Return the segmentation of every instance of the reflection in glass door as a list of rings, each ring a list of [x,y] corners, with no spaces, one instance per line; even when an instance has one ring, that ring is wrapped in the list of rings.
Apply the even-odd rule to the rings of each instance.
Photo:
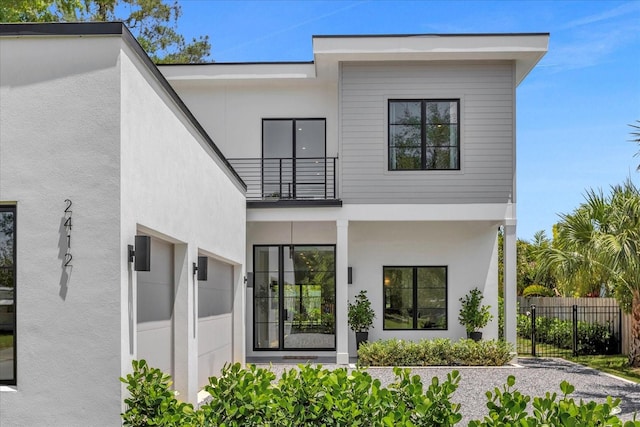
[[[335,246],[287,246],[254,246],[254,349],[335,349]]]
[[[262,172],[263,197],[275,197],[285,199],[295,199],[326,198],[327,165],[326,160],[326,130],[325,119],[264,119],[262,134],[263,139]]]

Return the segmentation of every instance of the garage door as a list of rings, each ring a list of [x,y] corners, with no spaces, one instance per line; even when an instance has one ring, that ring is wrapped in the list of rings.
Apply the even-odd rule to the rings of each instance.
[[[173,376],[174,335],[173,318],[174,296],[174,245],[152,237],[151,242],[151,270],[147,272],[137,272],[137,359],[146,359],[149,364]]]
[[[199,357],[198,368],[198,383],[200,387],[208,384],[208,376],[219,376],[221,369],[225,363],[232,361],[232,338],[233,334],[232,317],[233,282],[233,266],[209,257],[208,262],[208,281],[198,281],[198,353]]]

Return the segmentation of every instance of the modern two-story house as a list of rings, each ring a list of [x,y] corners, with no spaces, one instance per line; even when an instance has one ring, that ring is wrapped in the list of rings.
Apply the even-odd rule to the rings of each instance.
[[[247,184],[247,268],[250,278],[247,293],[247,355],[251,358],[303,355],[335,357],[340,364],[355,356],[355,342],[346,324],[346,301],[365,289],[377,313],[370,339],[448,337],[456,339],[466,334],[457,319],[460,298],[475,286],[482,290],[495,318],[484,334],[490,338],[497,338],[498,276],[497,229],[504,228],[505,259],[506,339],[515,342],[515,293],[516,169],[515,112],[516,88],[547,50],[548,34],[479,34],[463,35],[322,36],[313,37],[313,61],[296,63],[249,63],[160,66],[163,73]]]
[[[462,338],[466,333],[458,321],[459,298],[478,286],[495,317],[484,333],[487,338],[497,338],[498,229],[504,230],[504,280],[506,339],[516,342],[516,186],[515,89],[547,51],[548,34],[321,36],[313,38],[313,61],[294,63],[223,63],[155,66],[122,23],[0,25],[0,425],[118,425],[126,389],[117,378],[131,372],[130,360],[144,358],[173,376],[180,399],[196,403],[202,386],[227,362],[266,361],[287,357],[347,362],[356,355],[355,339],[347,324],[347,302],[365,289],[377,314],[370,339]]]

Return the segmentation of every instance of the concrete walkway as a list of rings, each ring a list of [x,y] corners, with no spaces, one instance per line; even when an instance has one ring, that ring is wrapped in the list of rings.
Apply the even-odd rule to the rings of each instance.
[[[522,393],[532,397],[543,396],[547,392],[562,394],[558,385],[564,380],[575,386],[575,392],[570,396],[577,400],[605,402],[607,396],[622,398],[620,418],[624,420],[632,420],[634,412],[640,412],[640,384],[632,383],[562,359],[537,359],[521,358],[516,365],[510,365],[503,367],[411,367],[413,373],[422,376],[423,384],[428,385],[435,375],[441,380],[445,379],[448,372],[457,369],[461,375],[459,386],[451,399],[456,403],[460,403],[463,419],[459,426],[466,426],[471,419],[482,419],[488,412],[486,405],[486,391],[503,386],[510,374],[516,377],[516,388]],[[366,370],[372,377],[380,379],[384,386],[394,382],[394,376],[391,368],[372,368]],[[271,370],[278,374],[306,361],[295,361],[287,360],[286,363],[271,363]],[[339,366],[334,364],[322,364],[330,370]],[[257,366],[269,368],[270,364],[257,364]],[[309,363],[319,363],[313,360]]]

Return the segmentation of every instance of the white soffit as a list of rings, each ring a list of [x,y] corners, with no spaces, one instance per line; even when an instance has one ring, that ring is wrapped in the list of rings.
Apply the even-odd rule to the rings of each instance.
[[[458,35],[400,35],[378,36],[313,36],[313,50],[318,74],[321,78],[325,73],[332,74],[337,73],[338,62],[383,61],[500,60],[514,60],[516,65],[516,84],[520,83],[548,50],[549,33],[537,33],[535,34],[480,34]]]
[[[237,81],[248,80],[294,80],[315,78],[315,67],[313,63],[309,62],[303,63],[222,63],[200,64],[176,65],[160,65],[159,68],[167,80],[172,81],[200,81],[204,80],[211,81],[226,81],[233,80]]]
[[[398,35],[364,36],[313,36],[314,62],[233,63],[190,64],[184,65],[162,65],[158,67],[168,81],[203,81],[216,82],[269,80],[282,81],[317,79],[338,81],[338,63],[343,62],[424,61],[506,60],[514,61],[516,66],[516,84],[520,83],[548,50],[549,33],[537,33],[535,34],[479,34],[457,35]]]

